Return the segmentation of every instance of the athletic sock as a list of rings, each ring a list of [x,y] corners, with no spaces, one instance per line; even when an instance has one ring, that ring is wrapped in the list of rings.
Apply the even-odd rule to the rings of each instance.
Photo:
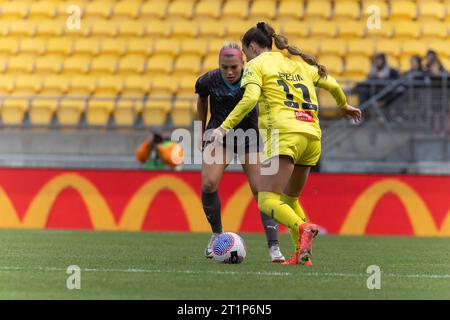
[[[261,218],[261,219],[265,232],[268,245],[269,248],[275,245],[279,244],[278,235],[278,223],[273,219],[269,217],[269,216],[262,212],[260,212]]]
[[[306,216],[300,204],[299,205],[298,197],[291,196],[284,194],[282,194],[281,199],[284,203],[288,204],[302,220],[302,224],[306,222]],[[292,241],[293,242],[296,249],[297,250],[299,249],[298,244],[297,238],[298,236],[298,231],[295,233],[293,233],[290,228],[290,233]]]
[[[221,206],[219,196],[217,191],[211,193],[207,193],[202,191],[202,203],[205,214],[210,225],[213,233],[222,233],[221,210]]]

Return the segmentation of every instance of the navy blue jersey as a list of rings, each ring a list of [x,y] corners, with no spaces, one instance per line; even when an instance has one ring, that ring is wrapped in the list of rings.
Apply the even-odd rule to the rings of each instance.
[[[203,98],[209,97],[210,112],[211,117],[207,126],[206,129],[214,129],[220,126],[222,123],[242,98],[245,89],[240,87],[240,81],[234,85],[229,84],[223,77],[220,72],[220,69],[216,69],[206,73],[198,79],[195,86],[195,90],[198,95]],[[258,119],[257,108],[254,108],[234,129],[241,129],[246,130],[251,128],[256,129],[258,128]]]

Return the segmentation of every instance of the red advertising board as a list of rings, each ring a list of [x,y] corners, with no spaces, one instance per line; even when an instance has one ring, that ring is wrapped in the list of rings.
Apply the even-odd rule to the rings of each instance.
[[[106,170],[0,169],[0,228],[38,228],[150,231],[176,231],[209,232],[210,228],[202,210],[200,189],[201,177],[199,172],[162,172]],[[299,200],[309,219],[318,224],[329,233],[356,235],[366,234],[401,235],[450,236],[450,177],[432,176],[336,174],[312,174]],[[219,191],[222,204],[222,213],[224,229],[237,232],[263,232],[256,203],[253,199],[245,176],[240,172],[224,174]]]

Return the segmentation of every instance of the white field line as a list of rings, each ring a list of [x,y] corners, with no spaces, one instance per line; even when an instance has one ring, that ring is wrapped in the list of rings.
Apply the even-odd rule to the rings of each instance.
[[[263,276],[296,276],[300,277],[304,276],[317,277],[344,277],[368,277],[368,274],[360,273],[339,273],[317,272],[306,272],[299,274],[294,274],[290,272],[267,272],[263,271],[259,272],[247,271],[231,271],[209,270],[184,270],[162,269],[138,269],[132,268],[126,269],[82,268],[80,272],[115,273],[150,273],[173,274],[206,274],[229,275]],[[382,277],[401,278],[446,279],[450,279],[450,274],[404,274],[382,273]],[[67,269],[58,267],[53,267],[37,266],[28,268],[15,266],[0,266],[0,271],[25,271],[29,270],[66,272]]]

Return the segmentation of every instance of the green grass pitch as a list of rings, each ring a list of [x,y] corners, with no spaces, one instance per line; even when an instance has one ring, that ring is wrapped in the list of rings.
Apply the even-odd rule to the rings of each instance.
[[[44,230],[0,230],[0,299],[234,299],[450,299],[450,238],[386,237],[351,237],[324,235],[317,238],[314,245],[314,266],[283,266],[270,263],[263,234],[241,234],[247,244],[247,258],[241,265],[222,265],[203,258],[203,249],[209,239],[209,234],[171,233],[143,232],[142,233]],[[81,270],[81,289],[67,290],[66,281],[69,276],[66,272],[69,265],[78,265]],[[368,290],[367,285],[367,268],[371,265],[378,265],[381,269],[381,289]],[[282,234],[281,239],[282,250],[285,254],[293,249],[287,234]]]

